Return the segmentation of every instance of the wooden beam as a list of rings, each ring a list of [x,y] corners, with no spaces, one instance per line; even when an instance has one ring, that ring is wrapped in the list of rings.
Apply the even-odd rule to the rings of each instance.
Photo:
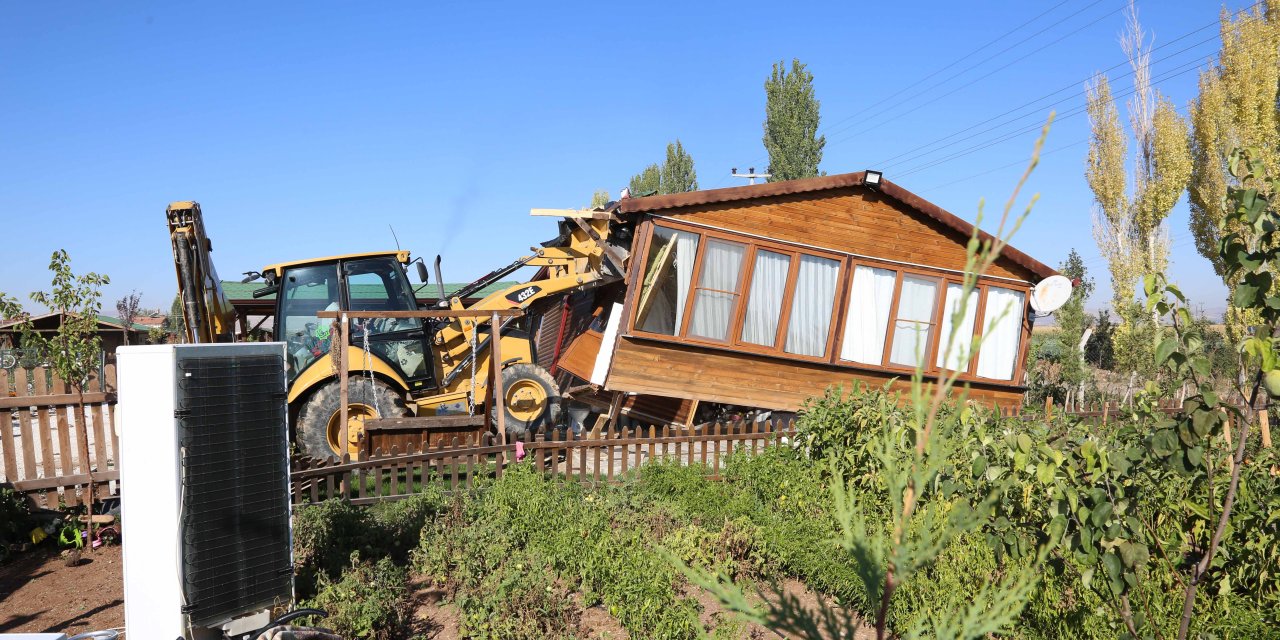
[[[492,352],[490,367],[493,373],[493,384],[491,388],[492,405],[496,408],[496,426],[499,433],[501,445],[505,447],[507,443],[505,412],[505,393],[502,378],[501,368],[502,364],[501,349],[501,330],[498,313],[495,311],[492,317],[492,332],[490,341]]]
[[[520,308],[482,310],[470,309],[461,310],[417,311],[317,311],[316,318],[336,319],[344,315],[349,318],[444,318],[467,317],[517,317],[522,316],[526,313]]]
[[[0,409],[6,409],[36,407],[46,407],[69,406],[80,404],[78,396],[74,394],[61,394],[57,395],[45,395],[6,397],[0,397]],[[115,401],[116,397],[114,393],[84,393],[84,404],[94,404]]]
[[[344,315],[339,322],[335,323],[335,327],[331,334],[331,339],[339,341],[340,420],[342,427],[342,441],[340,445],[339,457],[342,462],[346,462],[350,460],[348,452],[350,440],[348,406],[349,399],[348,358],[346,331],[348,324],[348,319]]]
[[[399,418],[384,418],[365,421],[365,431],[383,431],[420,429],[424,430],[482,425],[484,421],[484,416],[456,415],[449,415],[445,416],[422,416]]]
[[[611,220],[615,218],[611,213],[599,211],[571,209],[537,208],[531,208],[530,212],[530,216],[560,217],[579,219],[588,219]]]

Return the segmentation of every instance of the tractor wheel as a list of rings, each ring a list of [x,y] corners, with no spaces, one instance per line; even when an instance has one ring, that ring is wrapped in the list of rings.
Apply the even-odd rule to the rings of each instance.
[[[550,374],[543,368],[534,364],[513,364],[501,372],[504,392],[505,426],[507,433],[517,437],[546,425],[554,424],[559,417],[561,398],[559,387]],[[497,419],[496,406],[491,409],[491,416],[495,424]]]
[[[344,429],[341,421],[340,402],[340,382],[333,380],[316,390],[299,410],[295,428],[297,446],[303,454],[316,458],[339,457],[343,449]],[[345,450],[353,460],[358,457],[364,435],[364,421],[368,419],[407,417],[411,414],[404,401],[402,393],[381,380],[366,378],[350,378],[348,392],[348,432]]]

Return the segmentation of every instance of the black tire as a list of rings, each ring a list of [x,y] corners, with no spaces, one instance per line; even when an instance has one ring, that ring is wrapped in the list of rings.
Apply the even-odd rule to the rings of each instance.
[[[539,429],[546,425],[554,425],[559,418],[561,403],[560,389],[550,373],[537,364],[514,364],[502,370],[503,387],[508,397],[520,385],[536,385],[540,387],[545,398],[545,408],[533,418],[527,418],[527,412],[513,411],[511,407],[504,406],[506,432],[510,435],[518,437],[530,431]],[[492,419],[496,425],[497,416],[496,403],[490,410]]]
[[[330,444],[327,431],[330,423],[340,411],[340,382],[333,379],[313,392],[300,409],[295,426],[295,443],[302,454],[315,458],[339,457],[341,453]],[[349,378],[348,399],[349,405],[360,404],[373,408],[379,418],[409,417],[411,413],[404,402],[403,393],[380,379],[358,378]]]

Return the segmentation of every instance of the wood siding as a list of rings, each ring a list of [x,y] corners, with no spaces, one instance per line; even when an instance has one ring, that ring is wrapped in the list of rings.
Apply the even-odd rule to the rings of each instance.
[[[657,212],[660,216],[806,245],[879,258],[947,269],[962,270],[965,265],[965,248],[968,238],[937,221],[896,201],[858,187],[849,187],[820,193],[803,193],[769,197],[756,200],[709,204]],[[1002,259],[990,270],[989,275],[1028,281],[1039,280],[1031,272],[1007,259]]]
[[[893,374],[813,362],[798,361],[634,338],[620,337],[606,388],[616,390],[780,410],[798,410],[807,398],[823,394],[828,386],[860,380],[879,387],[892,378]],[[1021,388],[970,383],[970,398],[984,403],[1011,406],[1022,404]],[[909,390],[909,376],[901,374],[895,388]]]

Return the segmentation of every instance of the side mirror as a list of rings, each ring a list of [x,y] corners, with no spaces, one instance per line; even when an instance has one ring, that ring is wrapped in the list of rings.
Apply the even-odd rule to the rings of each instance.
[[[421,283],[425,284],[429,282],[428,272],[426,266],[421,260],[415,263],[418,278]]]

